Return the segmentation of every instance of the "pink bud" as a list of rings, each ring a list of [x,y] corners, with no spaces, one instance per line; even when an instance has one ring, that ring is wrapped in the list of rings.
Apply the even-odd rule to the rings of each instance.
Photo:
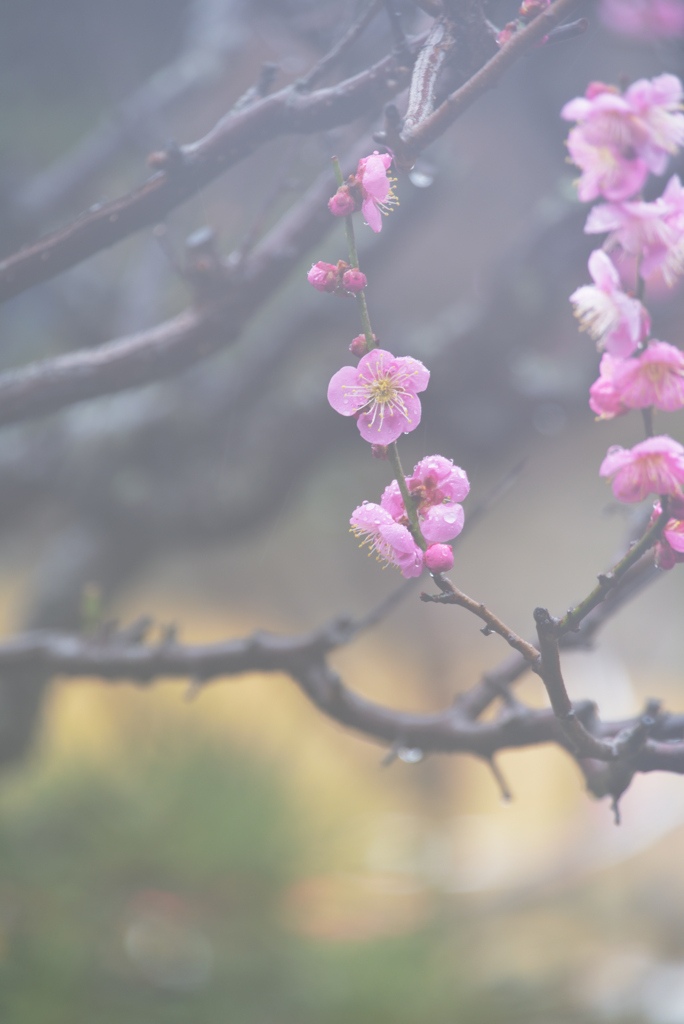
[[[342,185],[338,190],[334,196],[328,201],[328,208],[333,215],[339,217],[351,214],[355,211],[356,207],[355,201],[349,190],[348,186]]]
[[[434,572],[444,572],[449,570],[453,567],[454,561],[452,548],[448,544],[440,543],[436,543],[429,546],[425,553],[425,562],[429,569]]]
[[[357,268],[352,268],[344,273],[342,281],[344,289],[348,292],[355,293],[363,291],[367,284],[366,276]]]
[[[518,22],[509,22],[501,32],[497,35],[496,40],[499,47],[503,47],[512,37],[516,32],[518,28]]]
[[[337,266],[320,261],[313,265],[307,276],[309,282],[313,287],[322,292],[334,292],[338,282],[338,270]]]
[[[388,450],[387,445],[373,444],[371,448],[371,453],[374,458],[381,460],[388,460]]]
[[[350,352],[357,357],[361,357],[367,354],[369,350],[367,341],[365,335],[361,334],[353,339],[349,347]],[[373,335],[373,340],[375,341],[375,335]]]
[[[550,4],[550,0],[523,0],[519,12],[520,17],[530,20],[534,18],[539,14],[546,10]]]

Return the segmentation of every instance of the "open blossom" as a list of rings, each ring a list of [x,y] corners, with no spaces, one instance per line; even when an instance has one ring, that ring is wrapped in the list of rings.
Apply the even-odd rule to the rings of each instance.
[[[602,358],[599,378],[590,389],[590,407],[603,419],[609,419],[635,409],[653,406],[664,411],[673,411],[684,408],[684,352],[666,342],[652,341],[637,358],[617,359],[606,353]]]
[[[578,196],[583,201],[589,201],[601,195],[612,201],[619,202],[633,196],[644,184],[649,173],[662,174],[669,158],[684,140],[684,116],[680,111],[683,86],[675,75],[665,74],[650,80],[642,79],[634,83],[621,95],[616,88],[599,82],[591,82],[584,97],[574,98],[562,108],[561,115],[564,119],[579,122],[569,133],[568,148],[571,159],[582,171],[578,184]]]
[[[591,385],[589,403],[590,407],[596,414],[599,419],[606,420],[628,413],[629,409],[624,403],[615,387],[614,380],[615,367],[624,361],[614,357],[608,353],[604,353],[601,360],[599,378]]]
[[[336,193],[328,202],[328,208],[334,216],[345,216],[352,213],[360,207],[367,223],[377,234],[382,228],[382,213],[388,213],[392,205],[398,204],[398,199],[393,195],[392,180],[386,176],[393,158],[391,153],[380,154],[377,150],[374,153],[359,160],[356,174],[349,177],[346,183],[339,187]]]
[[[676,496],[670,498],[668,510],[674,517],[669,519],[656,546],[655,553],[656,564],[659,568],[668,570],[673,568],[676,563],[684,561],[684,497]],[[654,505],[650,526],[662,515],[662,505],[657,501]]]
[[[356,508],[350,519],[352,530],[356,536],[364,538],[361,546],[370,545],[369,555],[374,550],[379,560],[399,567],[406,578],[419,576],[423,569],[424,553],[416,543],[407,527],[396,522],[390,514],[380,505],[365,501],[361,506]]]
[[[684,271],[684,189],[679,178],[676,174],[669,181],[662,195],[653,202],[636,201],[617,203],[608,203],[597,205],[590,211],[585,227],[585,233],[597,233],[610,232],[604,244],[608,250],[618,245],[626,254],[640,258],[640,275],[647,279],[656,269],[661,269],[664,278],[671,287],[676,276]]]
[[[462,507],[459,503],[469,494],[470,485],[465,470],[438,454],[423,459],[414,468],[413,474],[406,479],[407,487],[415,506],[424,538],[430,543],[441,543],[454,539],[461,531],[464,524],[464,515]],[[396,521],[407,525],[409,520],[398,483],[394,480],[386,487],[381,499],[381,505]]]
[[[357,424],[362,437],[373,444],[388,445],[401,435],[416,428],[421,419],[421,405],[416,393],[426,389],[430,374],[421,362],[411,357],[396,357],[386,350],[376,348],[361,358],[357,367],[345,366],[332,377],[328,389],[328,400],[335,411],[346,416],[357,415]]]
[[[611,478],[613,493],[618,500],[630,503],[641,501],[650,493],[665,495],[680,495],[684,476],[684,446],[665,435],[649,438],[630,449],[614,446],[610,448],[599,470],[599,475]]]
[[[640,301],[629,296],[622,290],[619,273],[608,255],[601,250],[595,250],[590,256],[588,266],[595,285],[581,286],[569,297],[582,329],[587,331],[600,345],[613,355],[624,357],[629,356],[650,331],[650,317]]]
[[[651,40],[681,37],[684,33],[684,4],[679,0],[601,0],[599,7],[599,15],[605,26],[613,31],[641,40]]]

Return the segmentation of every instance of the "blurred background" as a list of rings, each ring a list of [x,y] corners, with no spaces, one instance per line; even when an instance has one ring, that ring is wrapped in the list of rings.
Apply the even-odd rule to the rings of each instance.
[[[616,828],[608,805],[586,797],[576,765],[558,749],[504,753],[498,760],[516,799],[504,805],[487,765],[465,757],[434,757],[382,767],[383,750],[321,717],[285,676],[251,676],[214,683],[189,703],[184,684],[161,681],[151,689],[22,675],[0,680],[0,1017],[14,1024],[365,1022],[680,1024],[684,1017],[684,783],[677,776],[640,776],[622,800],[623,825]],[[342,610],[361,615],[397,586],[398,574],[362,557],[348,531],[349,512],[365,498],[377,501],[389,477],[350,424],[329,410],[324,391],[357,329],[355,304],[316,293],[305,282],[310,262],[345,256],[342,227],[332,222],[329,235],[251,321],[234,346],[170,381],[72,407],[56,416],[0,430],[0,614],[6,635],[31,626],[80,629],[85,595],[125,623],[150,614],[158,629],[175,622],[185,642],[216,640],[254,630],[304,632]],[[584,595],[619,550],[630,522],[596,472],[608,445],[641,439],[638,417],[596,425],[586,401],[599,356],[573,320],[566,296],[587,279],[583,208],[575,200],[559,108],[594,79],[616,81],[684,70],[681,39],[636,40],[608,32],[588,4],[589,32],[565,44],[536,50],[451,128],[396,185],[401,203],[378,236],[358,228],[374,328],[384,347],[423,359],[433,373],[420,427],[401,442],[404,467],[436,451],[464,466],[472,482],[467,512],[521,464],[514,483],[458,546],[454,580],[526,636],[538,603],[558,614]],[[362,5],[336,0],[5,0],[0,7],[0,244],[4,255],[144,180],[149,151],[198,139],[254,84],[264,61],[278,64],[276,88],[305,74],[349,24]],[[170,215],[162,231],[145,230],[0,308],[1,369],[142,330],[183,309],[192,300],[182,274],[187,236],[211,225],[221,255],[235,265],[329,164],[381,125],[375,110],[344,129],[271,141]],[[422,605],[415,591],[383,624],[331,658],[348,685],[377,701],[413,710],[441,709],[507,652],[458,609]],[[594,652],[564,658],[570,694],[595,699],[604,718],[635,714],[650,695],[681,711],[684,592],[675,568],[606,627]],[[381,13],[328,82],[362,70],[393,46]],[[682,346],[683,294],[652,290],[655,336]],[[420,32],[431,21],[408,0],[398,3],[407,31]],[[656,429],[684,441],[682,416],[662,414]],[[502,28],[518,4],[492,0],[488,16]],[[537,681],[526,681],[520,697],[544,705]]]

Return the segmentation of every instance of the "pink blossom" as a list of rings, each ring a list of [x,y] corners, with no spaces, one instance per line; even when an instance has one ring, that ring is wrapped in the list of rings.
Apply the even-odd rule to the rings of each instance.
[[[635,409],[653,406],[664,411],[674,411],[684,407],[684,353],[676,347],[660,341],[652,341],[637,358],[617,359],[607,354],[602,357],[599,378],[590,389],[590,407],[603,419],[609,419]]]
[[[423,552],[417,544],[406,526],[395,522],[391,515],[378,504],[366,502],[356,508],[350,519],[352,530],[356,536],[364,538],[361,545],[370,544],[370,552],[375,551],[379,560],[398,566],[406,578],[419,576],[423,569]]]
[[[674,496],[669,499],[668,509],[673,515],[666,524],[655,549],[655,561],[658,568],[668,570],[673,568],[676,563],[684,561],[684,496]],[[662,513],[662,507],[660,502],[655,502],[649,526],[655,523]]]
[[[671,287],[676,276],[684,271],[684,192],[679,177],[675,175],[669,181],[662,195],[653,202],[636,201],[619,203],[608,203],[597,205],[590,211],[585,227],[585,233],[610,232],[604,244],[607,249],[619,246],[626,255],[640,257],[640,275],[647,279],[657,268],[661,270],[666,281]]]
[[[432,544],[427,549],[425,553],[425,562],[427,566],[431,571],[440,573],[448,571],[453,567],[454,561],[452,548],[446,544]]]
[[[624,405],[634,409],[653,406],[664,411],[674,411],[684,407],[684,353],[676,347],[664,342],[652,341],[639,357],[631,359],[621,360],[614,370],[614,384]]]
[[[429,543],[450,541],[462,531],[464,523],[464,515],[462,507],[458,502],[467,496],[470,486],[466,472],[449,460],[436,454],[425,458],[414,467],[413,475],[407,478],[407,486],[417,512],[422,534]],[[409,522],[401,492],[397,481],[393,480],[384,491],[381,500],[382,507],[398,522],[405,524]]]
[[[407,486],[414,499],[418,498],[422,503],[431,505],[440,504],[445,501],[461,501],[469,494],[470,486],[466,472],[450,460],[437,454],[423,458],[415,467],[412,474],[407,480]]]
[[[614,385],[614,373],[615,367],[624,361],[605,353],[602,357],[600,365],[600,377],[591,385],[589,404],[591,409],[596,413],[598,418],[602,420],[607,420],[626,413],[630,410],[623,402]]]
[[[569,133],[568,146],[571,159],[583,171],[578,183],[578,196],[584,202],[601,195],[614,202],[626,200],[640,190],[650,172],[662,174],[669,158],[684,140],[684,116],[680,112],[682,85],[676,76],[665,74],[650,80],[642,79],[634,83],[621,96],[615,88],[602,83],[591,83],[584,97],[574,98],[562,108],[561,115],[564,119],[579,122]]]
[[[416,393],[426,389],[430,374],[421,362],[410,357],[396,357],[386,350],[376,348],[361,358],[357,367],[344,366],[332,377],[328,389],[328,399],[334,410],[347,417],[359,413],[357,424],[363,438],[373,444],[388,445],[401,435],[416,428],[421,419],[421,405]]]
[[[388,153],[382,154],[376,152],[360,160],[356,171],[356,180],[360,186],[362,195],[362,202],[361,209],[367,223],[375,233],[381,232],[382,224],[381,213],[387,214],[392,206],[398,203],[392,188],[392,179],[387,178],[387,173],[392,161],[392,155]]]
[[[328,202],[328,208],[333,215],[338,217],[350,215],[356,210],[356,203],[348,185],[342,185]]]
[[[348,292],[356,294],[364,290],[367,285],[367,280],[365,275],[357,268],[352,268],[343,273],[342,282],[344,289]]]
[[[649,438],[630,449],[614,446],[610,448],[599,470],[599,475],[611,478],[613,493],[618,500],[631,503],[643,500],[649,493],[675,495],[681,495],[681,485],[684,481],[684,446],[665,435]]]
[[[307,278],[309,282],[313,287],[322,292],[334,292],[338,286],[338,266],[320,261],[313,265],[308,273]]]
[[[621,288],[619,273],[607,254],[601,250],[595,250],[590,256],[588,265],[594,284],[581,286],[569,297],[582,329],[586,331],[613,355],[625,357],[632,353],[650,330],[650,319],[646,310],[640,301],[627,295]]]
[[[613,31],[641,40],[650,40],[679,37],[684,34],[684,4],[679,0],[601,0],[599,7],[599,15],[606,27]]]

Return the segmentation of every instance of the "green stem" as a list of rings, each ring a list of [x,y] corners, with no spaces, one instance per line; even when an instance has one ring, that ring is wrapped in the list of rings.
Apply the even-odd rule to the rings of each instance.
[[[410,530],[416,542],[424,552],[427,548],[427,543],[422,535],[415,504],[409,493],[401,463],[396,442],[394,442],[387,447],[388,456],[393,472],[398,483],[410,523]]]
[[[364,292],[360,291],[356,296],[357,306],[365,339],[369,350],[377,347],[372,330]],[[359,265],[352,215],[347,215],[345,219],[345,229],[350,265],[357,270]],[[338,188],[343,185],[344,181],[338,157],[332,157],[332,163]]]
[[[654,410],[652,405],[648,407],[642,408],[642,415],[646,437],[649,438],[654,436],[653,415]]]
[[[591,610],[603,601],[606,595],[620,580],[631,566],[635,564],[642,555],[657,542],[663,529],[670,518],[668,511],[668,495],[659,497],[663,511],[656,521],[648,528],[643,536],[614,567],[611,571],[600,576],[598,585],[579,605],[567,613],[556,625],[556,636],[559,637],[569,631],[576,630],[582,621]]]

